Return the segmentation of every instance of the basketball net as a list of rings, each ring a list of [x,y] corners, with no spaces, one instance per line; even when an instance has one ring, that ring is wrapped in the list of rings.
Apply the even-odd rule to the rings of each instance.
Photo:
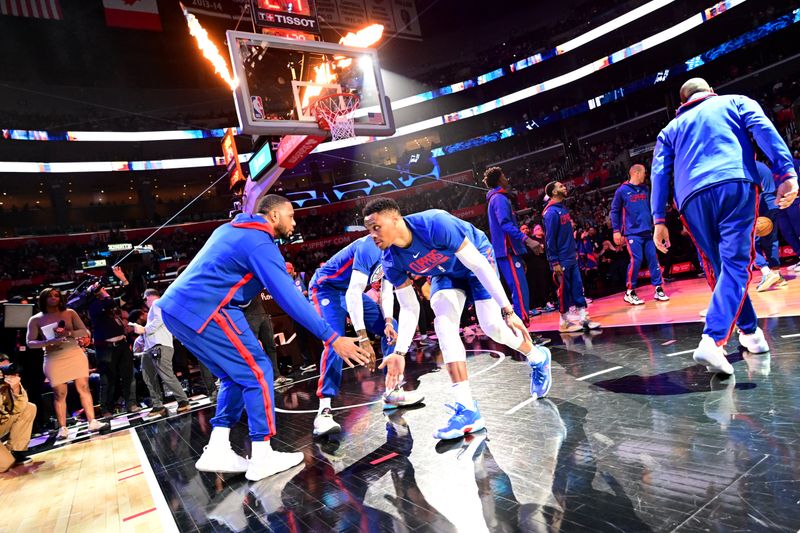
[[[320,126],[325,129],[329,130],[333,141],[346,139],[355,137],[354,124],[354,113],[358,108],[360,103],[360,99],[358,95],[350,93],[338,93],[318,98],[313,105],[313,112]]]

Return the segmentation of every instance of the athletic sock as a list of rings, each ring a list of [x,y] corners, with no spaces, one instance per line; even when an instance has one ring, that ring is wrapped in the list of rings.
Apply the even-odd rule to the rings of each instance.
[[[230,447],[230,428],[222,427],[214,427],[211,434],[209,443],[209,447],[217,447],[226,448]]]
[[[318,414],[321,414],[324,409],[330,409],[331,407],[331,398],[330,398],[324,397],[326,398],[321,398],[319,402]]]
[[[537,364],[542,363],[545,359],[545,355],[542,350],[539,349],[534,345],[531,350],[526,354],[525,354],[528,361],[532,363]]]
[[[469,381],[463,381],[452,385],[455,401],[466,407],[467,409],[472,410],[474,404],[471,392]]]
[[[766,276],[770,274],[771,273],[771,269],[767,266],[763,266],[765,267],[761,267],[761,272],[763,276]]]

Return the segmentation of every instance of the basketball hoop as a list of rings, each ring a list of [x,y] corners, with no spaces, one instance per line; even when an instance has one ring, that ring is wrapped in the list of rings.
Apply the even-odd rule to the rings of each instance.
[[[358,95],[353,93],[337,93],[318,98],[312,106],[312,111],[318,122],[321,127],[330,131],[332,140],[341,140],[355,137],[354,124],[354,113],[358,108],[360,103],[360,99]]]

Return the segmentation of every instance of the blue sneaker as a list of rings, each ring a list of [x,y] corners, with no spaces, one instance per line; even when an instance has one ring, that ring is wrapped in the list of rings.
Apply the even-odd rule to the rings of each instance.
[[[475,432],[485,428],[485,424],[478,409],[477,402],[473,402],[473,409],[469,410],[460,403],[446,404],[446,406],[454,411],[446,426],[434,432],[433,437],[437,439],[454,439],[462,437],[467,433]]]
[[[544,398],[548,393],[552,385],[551,366],[551,353],[549,349],[544,346],[539,345],[535,345],[534,348],[544,353],[545,357],[544,361],[537,364],[529,361],[528,363],[531,369],[531,380],[530,391],[532,396],[538,398]]]

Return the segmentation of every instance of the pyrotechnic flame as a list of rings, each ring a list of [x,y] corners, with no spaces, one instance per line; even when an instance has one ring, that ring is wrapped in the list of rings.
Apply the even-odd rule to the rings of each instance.
[[[382,37],[384,26],[380,24],[373,24],[355,32],[357,33],[349,32],[345,36],[340,39],[339,44],[357,47],[367,48],[377,43]]]
[[[382,37],[384,26],[380,24],[373,24],[362,29],[355,33],[349,31],[347,35],[340,39],[339,44],[363,48],[367,48],[378,42]],[[347,58],[340,56],[335,56],[333,62],[327,62],[314,67],[315,75],[314,83],[322,85],[335,83],[337,75],[333,70],[347,68],[352,64],[352,58]],[[306,90],[303,97],[302,106],[304,109],[308,107],[309,103],[321,93],[322,88],[315,86],[309,86]]]
[[[230,86],[231,90],[235,90],[239,84],[239,80],[230,73],[226,62],[217,47],[209,37],[207,32],[202,26],[196,17],[187,11],[181,2],[180,6],[186,19],[190,34],[196,39],[197,44],[203,55],[212,65],[216,73]]]

